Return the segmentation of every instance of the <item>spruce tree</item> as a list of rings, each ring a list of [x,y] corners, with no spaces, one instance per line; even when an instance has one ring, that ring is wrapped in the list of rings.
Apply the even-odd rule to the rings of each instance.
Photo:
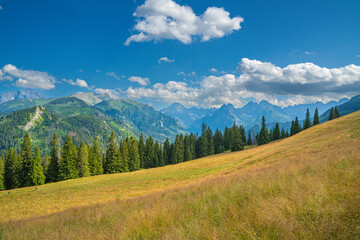
[[[76,148],[72,141],[71,137],[68,134],[63,145],[61,155],[61,159],[59,167],[59,180],[64,180],[77,178],[78,177],[77,164],[76,157],[77,159],[76,152]]]
[[[253,144],[250,130],[249,129],[247,141],[247,145],[250,146]]]
[[[236,151],[243,150],[244,146],[244,143],[242,142],[241,131],[239,127],[238,128],[234,122],[233,128],[232,126],[231,131],[231,147],[230,145],[231,151]]]
[[[231,131],[229,127],[225,127],[224,134],[224,146],[226,151],[229,150],[230,150],[231,140]]]
[[[129,156],[129,152],[127,142],[126,140],[121,146],[120,152],[121,158],[118,160],[120,160],[119,169],[120,172],[128,172],[129,170],[129,160],[130,162]]]
[[[91,176],[103,174],[102,157],[99,144],[98,139],[96,136],[94,139],[93,146],[90,147],[89,152],[89,159],[88,157],[89,168],[90,174]]]
[[[26,132],[24,136],[23,143],[21,147],[20,154],[20,162],[21,166],[20,175],[20,187],[23,187],[32,186],[32,182],[31,175],[32,169],[33,155],[31,142],[30,137],[28,132]]]
[[[175,164],[180,163],[184,161],[184,144],[183,135],[181,134],[182,135],[177,135],[174,145],[174,151],[172,163]]]
[[[55,132],[51,141],[51,145],[50,162],[48,168],[46,172],[46,182],[56,182],[58,181],[59,173],[59,151],[57,137],[57,136]]]
[[[315,110],[313,122],[313,125],[316,125],[320,123],[319,116],[318,108],[315,109]]]
[[[306,117],[303,127],[303,129],[307,129],[311,127],[310,112],[308,108],[306,112]]]
[[[215,150],[213,140],[213,135],[212,131],[209,126],[206,133],[207,142],[208,144],[207,146],[206,155],[211,155],[215,154]]]
[[[167,165],[171,164],[171,145],[169,139],[167,138],[164,143],[163,151],[163,155],[164,157],[163,156],[166,165]]]
[[[188,161],[192,160],[191,145],[191,140],[189,135],[186,135],[184,139],[184,161]]]
[[[281,133],[281,138],[285,138],[286,137],[284,128],[282,126]]]
[[[216,129],[213,140],[214,143],[215,153],[221,153],[223,149],[223,136],[220,130],[218,129]]]
[[[1,191],[5,190],[5,186],[4,175],[5,171],[4,164],[5,166],[4,161],[4,156],[2,156],[4,155],[0,156],[0,191]]]
[[[245,145],[247,140],[245,130],[243,126],[238,127],[240,128],[241,137],[243,145]]]
[[[152,168],[160,166],[159,161],[160,163],[159,154],[160,150],[160,146],[158,142],[156,142],[158,141],[154,142],[154,158],[152,160],[151,166]]]
[[[138,144],[137,140],[133,138],[131,138],[130,141],[129,158],[129,171],[136,171],[140,169],[140,158]]]
[[[151,168],[155,158],[156,153],[155,152],[155,145],[153,140],[151,136],[150,137],[146,139],[145,145],[144,160],[144,168]]]
[[[276,140],[280,139],[281,138],[281,134],[280,130],[279,123],[276,123],[273,133],[273,139]]]
[[[30,177],[32,180],[31,186],[41,185],[45,183],[45,177],[43,171],[42,164],[41,166],[42,160],[40,153],[40,150],[38,146],[36,149],[35,155],[32,162],[32,167],[31,165],[32,170],[30,174]]]
[[[89,158],[88,149],[87,145],[83,142],[82,141],[78,150],[77,162],[77,166],[78,172],[79,177],[85,177],[90,176],[89,166],[88,161]]]
[[[333,106],[330,111],[329,118],[329,120],[333,120],[335,117],[335,111]]]
[[[140,160],[140,164],[141,168],[144,168],[145,154],[145,145],[144,140],[142,132],[139,139],[138,147],[139,145],[139,152]]]
[[[115,135],[114,132],[112,132],[109,140],[107,146],[107,148],[105,160],[103,166],[105,175],[106,174],[107,174],[119,172],[119,161],[121,157],[121,156],[119,153],[118,147],[118,143]]]
[[[263,115],[262,120],[262,125],[257,141],[258,141],[258,145],[261,145],[269,143],[270,141],[269,135],[266,125],[265,117]]]
[[[340,116],[340,114],[336,105],[334,111],[334,116],[335,118],[339,118]]]
[[[9,148],[11,149],[5,153],[5,174],[4,172],[5,188],[7,189],[11,189],[15,188],[19,186],[17,177],[19,173],[20,168],[19,163],[19,159],[16,152],[13,148]]]
[[[270,129],[269,136],[270,141],[273,141],[274,140],[274,136],[273,129]]]

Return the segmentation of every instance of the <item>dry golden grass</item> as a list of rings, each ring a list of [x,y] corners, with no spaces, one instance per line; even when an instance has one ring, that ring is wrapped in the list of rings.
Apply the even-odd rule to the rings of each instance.
[[[5,192],[0,192],[1,218],[0,228],[5,239],[179,239],[360,239],[360,111],[346,116],[309,129],[287,139],[237,153],[226,153],[172,166],[124,174],[119,174],[79,179],[41,186],[35,192],[33,188],[16,189],[9,195]]]

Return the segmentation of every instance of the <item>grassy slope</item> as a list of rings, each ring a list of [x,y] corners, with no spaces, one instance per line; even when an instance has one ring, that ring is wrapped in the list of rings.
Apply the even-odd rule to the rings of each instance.
[[[0,192],[0,218],[4,236],[13,239],[92,239],[96,238],[107,239],[135,238],[142,239],[196,239],[200,238],[223,239],[235,238],[246,239],[332,239],[339,238],[355,239],[360,237],[360,111],[323,124],[302,132],[293,137],[263,146],[236,153],[226,153],[172,166],[123,174],[119,174],[72,180],[38,187],[37,192],[33,187],[15,190],[9,195],[5,192]]]

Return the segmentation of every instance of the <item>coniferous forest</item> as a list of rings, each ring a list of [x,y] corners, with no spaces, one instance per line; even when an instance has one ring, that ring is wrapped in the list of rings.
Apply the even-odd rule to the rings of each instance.
[[[203,123],[201,134],[177,135],[174,143],[167,139],[162,143],[154,141],[152,137],[145,139],[141,133],[140,139],[128,138],[118,141],[114,133],[109,136],[106,153],[102,153],[96,136],[91,146],[83,142],[78,146],[74,145],[71,136],[67,136],[63,144],[59,147],[59,137],[54,133],[49,148],[49,155],[41,156],[39,148],[33,149],[29,133],[25,133],[20,150],[12,148],[0,155],[0,190],[40,185],[47,183],[96,175],[127,172],[179,163],[203,157],[228,151],[242,151],[246,145],[261,145],[290,136],[319,123],[319,116],[317,108],[312,119],[308,109],[306,113],[306,118],[302,127],[297,117],[292,123],[290,134],[276,123],[274,129],[268,130],[265,117],[262,118],[262,124],[260,132],[255,135],[250,131],[246,132],[244,128],[235,124],[231,127],[227,127],[221,132],[218,128],[214,132]],[[336,108],[331,111],[329,118],[330,120],[340,116]]]

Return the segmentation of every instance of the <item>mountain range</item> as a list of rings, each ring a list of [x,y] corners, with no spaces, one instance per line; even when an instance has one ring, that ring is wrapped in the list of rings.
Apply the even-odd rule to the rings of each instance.
[[[301,120],[305,119],[306,109],[308,109],[312,115],[317,107],[320,115],[332,107],[346,103],[346,102],[350,100],[345,98],[338,101],[332,101],[325,104],[321,102],[317,102],[312,104],[301,104],[293,106],[289,106],[284,108],[271,104],[263,99],[260,103],[258,103],[251,101],[241,108],[236,108],[231,104],[223,104],[219,109],[211,108],[194,108],[196,107],[187,108],[179,103],[175,103],[166,108],[162,109],[161,112],[177,119],[180,125],[190,132],[197,132],[201,130],[202,123],[204,123],[213,129],[223,129],[231,126],[235,123],[238,125],[242,125],[248,130],[260,124],[263,115],[268,123],[280,122],[287,129],[290,127],[289,123],[297,117]]]
[[[5,93],[0,93],[0,104],[4,103],[5,102],[17,99],[45,99],[45,98],[42,94],[35,90],[29,89],[25,89],[23,90],[13,91],[3,92]]]
[[[62,139],[68,134],[72,135],[74,143],[78,145],[83,141],[88,144],[92,143],[95,136],[99,137],[101,147],[105,150],[108,136],[113,132],[120,139],[133,136],[139,137],[142,132],[145,138],[151,136],[156,140],[162,142],[167,138],[171,140],[175,139],[176,135],[182,133],[184,134],[188,132],[181,127],[175,119],[157,111],[148,105],[129,100],[114,100],[106,95],[99,95],[92,93],[84,93],[61,98],[37,100],[27,99],[15,99],[4,103],[0,105],[0,151],[12,147],[19,147],[25,131],[29,131],[34,141],[34,146],[38,146],[44,150],[48,147],[53,133],[57,133]]]

